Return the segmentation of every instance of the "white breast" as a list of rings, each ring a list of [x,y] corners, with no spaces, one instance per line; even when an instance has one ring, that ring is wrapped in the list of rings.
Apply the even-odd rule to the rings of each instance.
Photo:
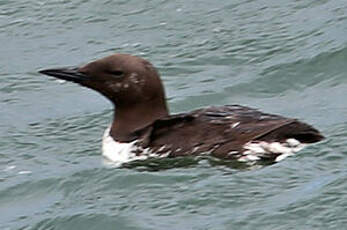
[[[160,158],[168,156],[168,153],[159,155],[153,152],[148,148],[144,149],[136,144],[137,140],[128,143],[124,142],[125,143],[115,141],[110,134],[110,126],[105,131],[103,136],[102,143],[102,154],[106,159],[110,161],[114,164],[118,166],[124,163],[136,160],[142,160],[146,159],[150,157],[158,157]]]
[[[123,143],[115,141],[110,134],[110,127],[105,130],[102,141],[102,155],[109,160],[116,164],[120,164],[128,162],[133,160],[140,159],[142,158],[138,156],[137,157],[135,153],[137,149],[136,142],[136,140],[132,142],[127,143]]]

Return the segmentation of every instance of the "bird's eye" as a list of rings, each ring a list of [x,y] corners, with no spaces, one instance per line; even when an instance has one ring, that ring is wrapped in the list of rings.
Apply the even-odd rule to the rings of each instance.
[[[123,71],[116,70],[112,71],[114,70],[110,71],[108,71],[108,73],[114,76],[119,77],[123,77],[124,73]]]

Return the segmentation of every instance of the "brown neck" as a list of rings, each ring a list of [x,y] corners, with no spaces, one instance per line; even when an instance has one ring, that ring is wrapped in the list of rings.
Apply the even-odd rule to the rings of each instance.
[[[169,115],[167,107],[165,102],[159,101],[153,101],[150,103],[143,103],[130,106],[116,106],[115,110],[114,119],[111,126],[110,134],[114,140],[121,142],[128,142],[132,141],[137,138],[135,132],[140,130],[145,127],[153,123],[154,121]]]

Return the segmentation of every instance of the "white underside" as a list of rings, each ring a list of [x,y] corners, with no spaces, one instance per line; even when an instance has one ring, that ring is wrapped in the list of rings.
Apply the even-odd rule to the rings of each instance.
[[[132,142],[127,143],[123,143],[115,141],[110,135],[110,127],[105,130],[102,142],[102,155],[113,164],[118,165],[136,160],[144,160],[151,157],[159,157],[157,158],[167,157],[170,153],[158,155],[152,152],[148,149],[140,149],[136,144],[136,140]],[[255,162],[267,158],[267,157],[275,154],[278,155],[274,161],[278,162],[282,160],[289,156],[293,155],[297,152],[301,150],[305,145],[301,143],[295,139],[288,139],[285,143],[274,142],[270,143],[262,141],[260,142],[250,142],[244,145],[244,150],[238,160],[241,162]],[[142,153],[136,156],[136,152]],[[235,152],[231,152],[230,155],[235,154]]]
[[[151,152],[149,148],[143,149],[136,144],[137,142],[136,140],[132,142],[126,143],[118,142],[113,139],[110,135],[110,127],[105,130],[102,141],[102,155],[109,161],[113,164],[118,165],[136,160],[144,160],[150,158],[159,157],[157,158],[167,157],[168,154],[163,154],[159,155]],[[142,153],[139,155],[135,155],[139,151]]]

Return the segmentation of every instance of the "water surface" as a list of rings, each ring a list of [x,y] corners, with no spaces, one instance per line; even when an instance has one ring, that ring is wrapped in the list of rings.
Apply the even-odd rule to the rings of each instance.
[[[344,229],[347,223],[347,158],[347,106],[346,102],[347,82],[347,2],[342,0],[328,1],[305,0],[301,1],[220,1],[178,1],[156,0],[105,1],[89,0],[67,1],[0,0],[0,7],[0,155],[0,229],[205,229]],[[61,84],[55,80],[38,74],[39,69],[53,67],[79,65],[115,52],[123,52],[141,56],[151,61],[159,70],[162,76],[171,112],[175,113],[213,104],[242,104],[290,117],[296,117],[317,127],[327,137],[325,141],[308,147],[295,156],[273,165],[246,169],[215,159],[172,159],[139,163],[120,168],[109,167],[102,162],[100,144],[103,131],[111,121],[112,107],[108,101],[94,92],[69,83]]]

